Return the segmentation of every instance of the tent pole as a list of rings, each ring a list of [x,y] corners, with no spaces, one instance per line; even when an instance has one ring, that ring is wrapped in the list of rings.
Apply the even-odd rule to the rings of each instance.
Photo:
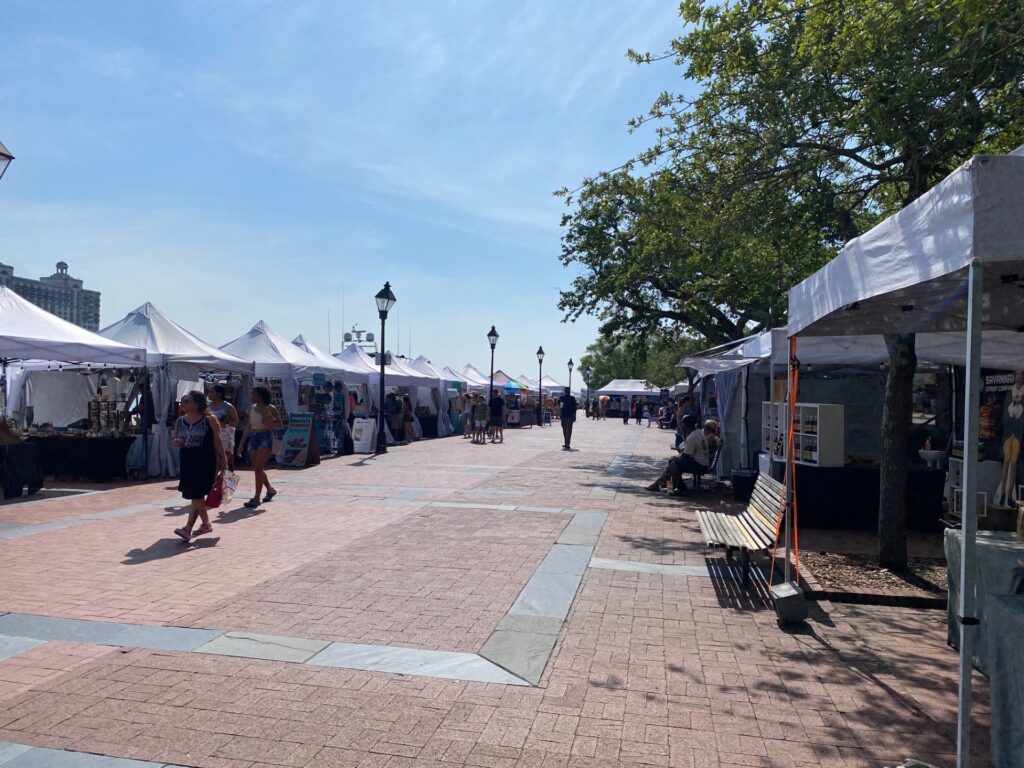
[[[142,480],[148,480],[149,476],[148,471],[148,431],[147,420],[150,416],[147,412],[147,394],[149,385],[148,378],[148,366],[143,366],[142,371],[142,380],[144,385],[142,389],[142,427],[141,431],[142,465]]]
[[[741,469],[747,469],[749,461],[749,430],[747,414],[748,408],[748,394],[749,372],[750,365],[745,365],[742,370],[741,415]],[[722,430],[724,433],[724,424]]]
[[[983,266],[975,261],[969,268],[964,405],[964,423],[962,495],[962,544],[958,617],[960,633],[957,757],[957,768],[967,768],[970,763],[970,739],[973,642],[976,634],[974,628],[978,623],[975,613],[975,544],[977,525],[978,454],[981,348],[981,324],[983,281]]]

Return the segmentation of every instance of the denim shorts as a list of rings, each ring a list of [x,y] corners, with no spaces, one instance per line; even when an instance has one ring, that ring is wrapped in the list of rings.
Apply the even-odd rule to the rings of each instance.
[[[268,431],[251,432],[249,439],[248,449],[250,453],[256,452],[263,448],[273,449],[273,432],[268,430]]]

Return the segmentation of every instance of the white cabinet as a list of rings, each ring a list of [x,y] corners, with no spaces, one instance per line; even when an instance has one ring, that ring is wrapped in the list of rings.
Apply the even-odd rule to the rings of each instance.
[[[835,404],[797,403],[794,428],[795,462],[812,466],[834,467],[843,465],[845,457],[844,406]],[[785,460],[786,438],[788,426],[788,404],[764,401],[762,405],[762,425],[761,450],[770,453],[773,459],[780,461]]]

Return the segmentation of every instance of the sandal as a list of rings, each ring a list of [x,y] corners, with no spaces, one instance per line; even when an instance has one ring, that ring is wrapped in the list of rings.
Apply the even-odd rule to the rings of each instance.
[[[190,542],[191,534],[184,528],[179,528],[172,531],[177,535],[186,543]]]
[[[261,503],[258,498],[254,498],[250,500],[243,503],[243,507],[251,509],[257,508]]]
[[[276,496],[278,492],[275,490],[269,490],[265,495],[263,499],[264,503],[270,502]]]
[[[202,527],[193,531],[192,535],[195,536],[204,534],[212,532],[212,525],[208,526]]]

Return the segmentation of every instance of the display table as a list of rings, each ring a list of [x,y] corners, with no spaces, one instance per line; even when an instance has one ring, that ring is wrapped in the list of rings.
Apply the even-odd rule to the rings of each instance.
[[[1004,768],[1024,768],[1024,648],[1024,595],[1001,595],[991,597],[988,606],[988,657],[991,674],[991,749],[992,765]]]
[[[0,447],[0,498],[18,498],[24,493],[31,495],[37,492],[43,485],[43,472],[37,446],[31,443],[23,442]]]
[[[54,435],[50,436],[28,436],[27,441],[37,447],[43,475],[64,479],[73,479],[92,482],[108,482],[117,478],[126,478],[126,461],[129,450],[135,440],[135,436],[102,438]]]
[[[1024,541],[1017,539],[1012,532],[978,531],[976,541],[976,615],[980,622],[975,643],[973,665],[992,679],[988,661],[988,635],[991,628],[987,620],[988,605],[994,595],[1024,595]],[[944,544],[949,582],[947,616],[947,642],[955,648],[959,647],[959,626],[956,620],[959,596],[961,557],[961,532],[957,530],[946,530]]]
[[[796,489],[800,526],[812,528],[851,530],[878,530],[878,519],[880,474],[880,465],[848,465],[841,467],[818,467],[796,464]],[[945,477],[945,471],[921,466],[911,466],[908,476],[908,529],[918,531],[936,531],[941,529],[942,506]]]

